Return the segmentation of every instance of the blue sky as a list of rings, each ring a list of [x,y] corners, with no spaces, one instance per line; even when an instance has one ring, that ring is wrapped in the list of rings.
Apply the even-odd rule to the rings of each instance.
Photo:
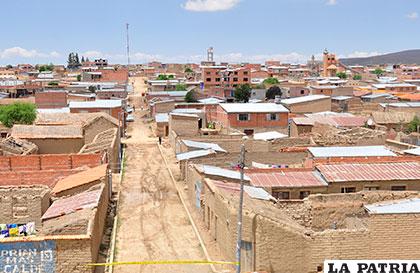
[[[126,63],[125,50],[125,22],[130,24],[132,62],[141,63],[157,59],[166,62],[198,62],[204,58],[207,46],[215,47],[216,60],[236,62],[245,61],[261,62],[265,59],[277,59],[287,62],[302,62],[313,54],[318,55],[326,48],[342,57],[351,56],[364,56],[407,49],[420,48],[420,0],[117,0],[74,0],[70,1],[50,0],[15,0],[2,3],[0,50],[0,64],[29,63],[64,63],[69,52],[76,51],[91,58],[104,57],[115,63]]]

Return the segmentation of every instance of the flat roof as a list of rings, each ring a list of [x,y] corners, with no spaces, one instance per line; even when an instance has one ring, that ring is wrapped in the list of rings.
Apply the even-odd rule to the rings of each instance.
[[[165,123],[169,122],[169,115],[166,113],[159,113],[155,115],[155,121],[158,123]]]
[[[318,100],[327,99],[331,97],[324,95],[309,95],[307,96],[298,97],[286,99],[281,100],[281,103],[284,104],[289,105],[302,103],[314,101]]]
[[[389,150],[384,146],[357,146],[345,147],[337,146],[335,147],[309,147],[308,149],[311,154],[315,157],[319,158],[340,157],[369,157],[390,156],[396,156],[396,154]]]
[[[82,126],[66,125],[57,126],[51,125],[52,126],[32,125],[14,125],[11,130],[11,135],[16,138],[27,139],[38,139],[57,138],[55,139],[83,138],[83,131]]]
[[[210,149],[206,149],[208,150],[199,150],[182,153],[177,154],[176,157],[178,161],[188,160],[189,159],[197,158],[210,155],[211,154],[215,154],[216,152]]]
[[[411,199],[399,200],[395,201],[377,204],[366,205],[364,206],[368,213],[373,214],[395,214],[416,213],[420,213],[420,198],[415,198]]]
[[[389,162],[385,163],[361,163],[322,165],[315,166],[327,182],[336,182],[359,181],[391,181],[395,180],[399,181],[412,180],[420,180],[420,163],[414,162]]]
[[[69,104],[69,108],[112,108],[121,107],[122,105],[122,100],[116,100],[112,99],[114,100],[105,100],[85,101],[80,101],[82,102],[74,101],[70,101]]]
[[[284,106],[280,104],[270,103],[220,103],[222,104],[218,104],[228,113],[270,113],[289,112]]]
[[[283,138],[287,138],[288,136],[288,135],[280,133],[281,132],[273,131],[269,131],[271,132],[255,133],[253,136],[254,139],[257,140],[262,140],[266,141]]]
[[[188,147],[192,148],[207,149],[211,149],[217,152],[222,152],[226,153],[227,151],[220,147],[218,144],[214,143],[199,142],[195,141],[187,140],[182,140],[183,143]]]

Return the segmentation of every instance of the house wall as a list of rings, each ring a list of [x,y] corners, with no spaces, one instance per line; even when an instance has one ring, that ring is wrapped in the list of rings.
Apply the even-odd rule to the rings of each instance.
[[[100,118],[88,125],[83,128],[84,132],[84,144],[88,144],[92,142],[96,135],[107,130],[114,128],[118,128],[118,126],[108,120],[104,118]]]
[[[404,181],[395,180],[393,181],[369,181],[339,182],[335,182],[329,183],[328,189],[328,193],[341,193],[341,189],[344,187],[355,187],[357,192],[362,191],[367,187],[379,187],[379,190],[386,190],[390,191],[392,186],[406,186],[406,190],[411,191],[420,191],[420,180],[416,180]]]
[[[290,105],[286,105],[286,106],[290,111],[292,113],[298,114],[298,113],[302,114],[307,113],[313,113],[327,111],[331,111],[331,101],[332,100],[329,98],[318,100],[307,102]]]
[[[27,140],[37,145],[38,147],[38,153],[43,154],[65,154],[76,153],[83,147],[84,143],[84,138],[58,139],[47,139],[49,138],[43,139],[32,139],[24,138]]]
[[[70,108],[70,112],[73,113],[88,113],[101,112],[106,113],[113,117],[119,120],[120,114],[123,111],[121,107],[109,108],[76,108],[72,107],[74,108]]]
[[[64,92],[57,92],[53,91],[55,92],[39,92],[35,93],[35,104],[36,104],[38,108],[60,108],[67,107],[67,92],[63,91]]]
[[[198,122],[199,118],[191,117],[179,117],[171,115],[169,117],[169,131],[175,131],[177,135],[182,136],[195,136],[199,135],[199,131]]]

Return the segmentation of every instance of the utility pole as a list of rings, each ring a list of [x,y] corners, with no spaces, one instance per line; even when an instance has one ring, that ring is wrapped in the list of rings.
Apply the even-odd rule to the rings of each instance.
[[[237,232],[236,258],[237,266],[237,273],[241,272],[241,257],[242,235],[242,212],[243,208],[244,190],[244,178],[245,156],[245,146],[243,143],[241,146],[240,158],[239,162],[240,174],[240,196],[238,210]]]
[[[126,40],[127,46],[126,44],[127,54],[127,64],[129,67],[130,63],[130,52],[129,48],[130,50],[129,45],[129,25],[130,24],[126,23]]]

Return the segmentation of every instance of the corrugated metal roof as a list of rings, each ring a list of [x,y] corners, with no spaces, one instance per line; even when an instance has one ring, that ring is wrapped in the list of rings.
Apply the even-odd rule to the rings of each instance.
[[[203,172],[204,174],[218,176],[223,177],[240,180],[240,172],[221,168],[219,167],[207,165],[198,165],[197,167],[199,171]],[[250,178],[246,175],[244,175],[244,180],[246,181],[250,181]]]
[[[69,108],[112,108],[121,107],[122,105],[122,100],[96,100],[94,101],[83,101],[79,102],[77,101],[73,101],[69,102]]]
[[[192,151],[184,153],[180,153],[176,155],[177,160],[181,161],[190,159],[197,158],[210,155],[211,154],[215,154],[216,152],[210,149],[206,150],[200,150]]]
[[[270,131],[272,132],[257,133],[253,135],[253,138],[256,140],[263,140],[267,141],[277,139],[283,138],[287,138],[289,136],[284,134],[283,134],[276,131]]]
[[[182,140],[182,141],[187,147],[203,149],[211,149],[218,152],[222,152],[226,153],[227,151],[220,147],[218,144],[214,143],[199,142],[195,141],[187,140]]]
[[[223,101],[223,100],[215,98],[207,98],[198,100],[200,103],[209,104],[215,104],[222,103]]]
[[[384,146],[352,146],[350,147],[309,147],[308,149],[311,154],[315,157],[319,158],[340,157],[362,157],[385,156],[397,156],[389,150]]]
[[[198,114],[203,113],[203,110],[192,108],[177,108],[179,109],[175,109],[170,112],[175,113],[179,113],[194,114]]]
[[[406,154],[410,154],[413,155],[420,156],[420,147],[418,148],[410,149],[402,151]]]
[[[295,104],[308,102],[313,101],[330,98],[329,96],[321,95],[310,95],[306,96],[298,97],[286,99],[281,100],[282,105],[283,104],[290,105]]]
[[[270,113],[289,112],[283,105],[272,103],[221,103],[220,106],[228,113]]]
[[[307,187],[325,187],[328,185],[317,172],[311,171],[288,171],[286,172],[280,171],[276,172],[260,173],[249,173],[248,175],[251,179],[251,184],[254,186],[261,187],[284,188]]]
[[[420,198],[415,198],[413,199],[399,200],[391,202],[381,203],[383,204],[377,204],[365,205],[365,209],[371,214],[395,214],[416,213],[420,213]]]
[[[59,217],[68,214],[70,214],[82,209],[92,209],[97,207],[100,199],[101,194],[103,190],[103,186],[97,190],[87,191],[70,197],[57,200],[49,207],[42,217],[42,220],[46,220]]]
[[[148,95],[153,96],[161,96],[178,97],[185,97],[185,95],[189,92],[187,91],[158,91],[154,92],[149,92]]]
[[[254,199],[265,200],[267,201],[272,200],[277,200],[272,196],[268,193],[268,192],[261,188],[244,185],[244,192],[250,197]],[[240,184],[238,183],[227,183],[229,182],[218,181],[212,180],[211,182],[217,187],[226,191],[231,192],[239,193],[240,189]]]
[[[169,115],[166,113],[159,113],[155,115],[155,121],[158,123],[168,123],[169,121]]]
[[[420,164],[416,162],[391,162],[393,163],[353,164],[320,165],[316,167],[320,172],[327,182],[365,181],[377,181],[408,180],[420,180]]]
[[[199,116],[195,114],[191,114],[179,113],[170,113],[171,116],[186,117],[200,118],[199,117]]]
[[[352,98],[351,96],[336,96],[331,98],[333,100],[343,101],[341,100],[348,100]]]

